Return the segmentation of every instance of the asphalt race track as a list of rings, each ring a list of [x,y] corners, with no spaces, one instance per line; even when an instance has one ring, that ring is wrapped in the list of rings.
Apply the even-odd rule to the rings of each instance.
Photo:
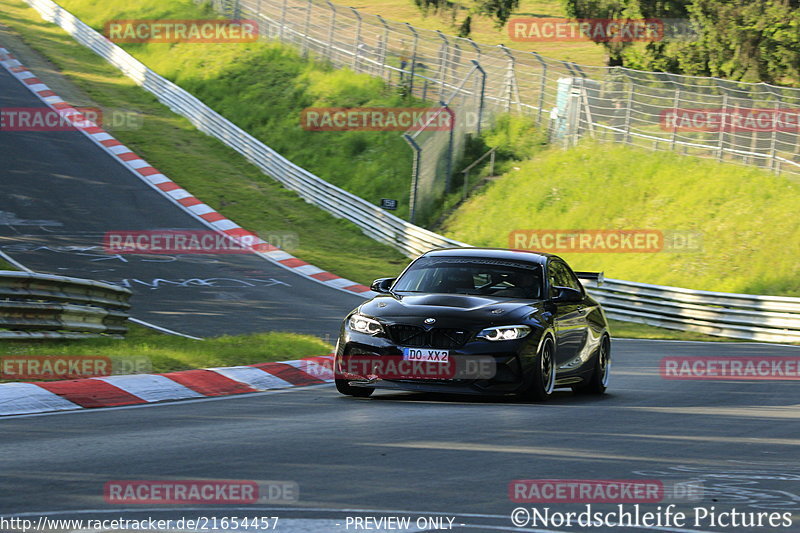
[[[788,512],[794,515],[795,528],[759,528],[752,531],[797,531],[800,520],[800,412],[796,382],[722,382],[662,380],[658,371],[662,356],[798,355],[797,347],[721,343],[717,344],[619,340],[613,343],[614,360],[610,392],[605,398],[588,398],[561,391],[545,404],[379,391],[369,400],[339,396],[331,386],[294,389],[287,392],[124,409],[111,409],[0,420],[0,465],[4,481],[0,515],[48,516],[52,518],[151,518],[279,516],[279,531],[346,531],[347,516],[396,516],[402,510],[415,520],[429,512],[453,518],[461,531],[515,531],[508,514],[517,506],[546,508],[547,504],[515,504],[508,500],[508,484],[515,479],[595,479],[700,481],[703,488],[702,500],[676,504],[687,513],[696,505],[752,512]],[[165,479],[278,480],[298,483],[299,500],[290,504],[237,506],[114,506],[104,503],[103,488],[106,481]],[[751,531],[746,529],[688,527],[655,531]],[[582,504],[551,504],[552,509],[581,510]],[[575,531],[579,530],[538,527],[542,530]]]
[[[0,249],[33,271],[107,281],[127,286],[133,290],[133,317],[193,336],[245,333],[259,331],[284,330],[321,336],[337,334],[342,317],[364,299],[317,283],[253,255],[234,254],[198,255],[111,255],[103,252],[103,235],[108,231],[167,229],[209,230],[155,191],[78,132],[36,132],[0,131],[0,184]],[[42,103],[16,80],[0,68],[0,107],[43,107]]]
[[[638,527],[581,527],[529,521],[531,508],[556,513],[584,511],[584,503],[513,503],[508,494],[512,480],[635,480],[702,489],[687,496],[641,504],[641,511],[661,511],[672,502],[689,517],[684,525],[659,525],[648,531],[800,532],[800,398],[796,381],[684,381],[663,379],[658,372],[661,359],[668,356],[799,356],[798,347],[747,343],[709,343],[614,340],[610,393],[599,398],[558,391],[548,403],[536,404],[513,400],[381,392],[366,400],[340,396],[331,385],[175,403],[3,418],[0,422],[0,519],[83,519],[172,520],[171,531],[262,531],[266,528],[222,526],[221,519],[268,517],[269,530],[287,533],[357,531],[645,531]],[[100,241],[105,231],[176,228],[206,229],[152,190],[78,133],[0,132],[0,249],[33,270],[130,284],[136,318],[195,336],[283,329],[317,335],[334,334],[343,315],[363,299],[310,281],[256,257],[240,255],[114,258],[102,253]],[[124,480],[246,480],[298,488],[293,497],[246,505],[109,504],[104,497],[105,484]],[[41,107],[40,103],[5,72],[0,72],[0,107]],[[724,527],[733,509],[742,514],[771,513],[788,517],[790,526]],[[77,530],[83,526],[58,527],[45,523],[38,531]],[[410,518],[409,527],[393,527],[388,517]],[[592,510],[612,513],[617,504],[596,503]],[[201,519],[202,524],[178,527],[181,519]],[[0,531],[21,529],[0,522]]]

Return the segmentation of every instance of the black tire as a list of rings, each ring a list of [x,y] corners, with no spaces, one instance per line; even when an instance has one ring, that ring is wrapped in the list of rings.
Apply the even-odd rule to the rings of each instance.
[[[372,387],[356,387],[348,385],[348,380],[344,379],[335,379],[335,385],[338,392],[345,395],[356,397],[367,397],[371,396],[375,389]]]
[[[551,396],[555,386],[556,371],[555,354],[555,346],[552,338],[547,337],[541,346],[540,351],[537,355],[535,368],[532,374],[528,389],[522,393],[522,397],[527,400],[539,402],[545,401]]]
[[[591,378],[584,384],[572,387],[574,392],[582,394],[588,394],[601,395],[606,392],[610,376],[611,359],[610,340],[606,335],[602,341],[595,357],[595,364]]]

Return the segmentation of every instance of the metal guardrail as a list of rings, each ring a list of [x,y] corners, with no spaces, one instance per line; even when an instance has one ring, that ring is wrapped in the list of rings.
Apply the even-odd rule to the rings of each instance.
[[[353,222],[369,237],[394,247],[411,257],[435,248],[469,245],[445,237],[407,222],[350,193],[332,185],[288,160],[218,114],[186,91],[155,73],[122,49],[50,0],[25,0],[47,20],[60,26],[82,44],[90,48],[177,113],[187,118],[200,130],[216,138],[237,151],[267,174],[309,202],[336,216]],[[589,282],[586,287],[603,304],[610,318],[686,331],[694,331],[719,336],[769,342],[800,342],[800,298],[744,295],[713,292],[661,286],[610,279],[606,279],[600,287]]]
[[[677,330],[690,331],[717,336],[758,341],[800,343],[800,298],[773,296],[765,296],[705,291],[632,282],[606,278],[599,286],[596,282],[581,281],[592,296],[602,304],[609,318]]]
[[[10,271],[0,271],[0,339],[73,338],[88,338],[102,336],[121,336],[127,332],[127,325],[130,290],[96,281],[44,274]]]
[[[309,202],[336,216],[354,222],[367,236],[392,246],[410,256],[418,255],[432,248],[466,245],[409,223],[358,197],[325,181],[288,160],[214,111],[188,92],[154,72],[114,43],[50,0],[27,0],[45,19],[58,25],[72,35],[75,40],[91,49],[157,98],[174,112],[187,118],[195,127],[234,149],[268,175]]]

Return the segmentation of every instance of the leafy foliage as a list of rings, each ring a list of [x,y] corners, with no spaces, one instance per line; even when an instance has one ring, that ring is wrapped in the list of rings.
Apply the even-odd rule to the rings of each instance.
[[[512,13],[519,8],[520,0],[472,0],[471,4],[466,9],[467,14],[461,22],[457,20],[460,11],[465,9],[458,3],[447,0],[412,0],[422,13],[426,15],[432,12],[438,14],[449,14],[460,38],[470,36],[473,16],[479,15],[488,17],[493,20],[498,28],[506,24]]]
[[[697,38],[647,43],[644,47],[633,46],[629,43],[603,43],[609,55],[608,64],[647,70],[665,71],[684,74],[717,76],[739,81],[800,85],[800,0],[740,0],[736,2],[725,0],[562,0],[568,16],[579,18],[603,18],[634,17],[672,19],[685,19],[700,33]]]

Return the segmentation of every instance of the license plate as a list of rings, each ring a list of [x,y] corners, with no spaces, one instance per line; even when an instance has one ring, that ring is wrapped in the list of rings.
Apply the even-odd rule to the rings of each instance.
[[[424,349],[414,348],[403,348],[403,360],[434,362],[445,363],[449,363],[449,351],[447,350]]]

